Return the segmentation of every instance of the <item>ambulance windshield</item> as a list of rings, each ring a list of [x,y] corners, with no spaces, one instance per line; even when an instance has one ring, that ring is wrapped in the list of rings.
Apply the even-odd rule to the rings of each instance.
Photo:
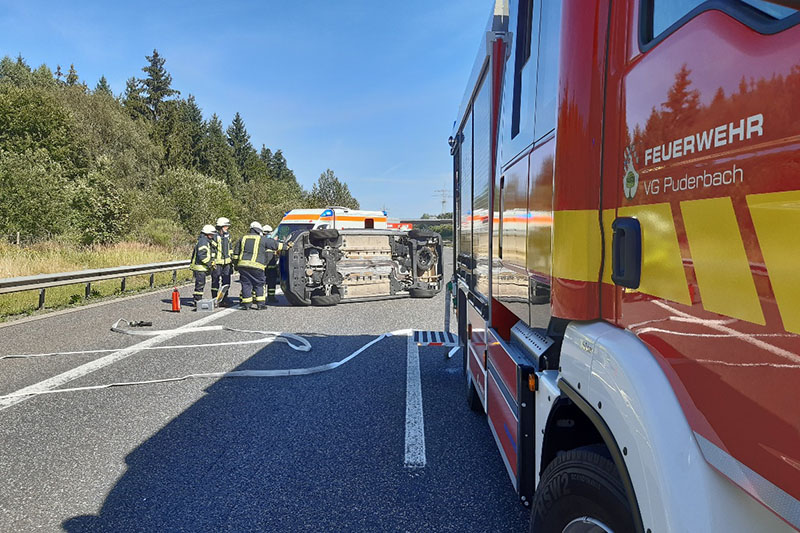
[[[312,224],[288,224],[282,223],[277,226],[275,231],[274,238],[281,240],[285,239],[292,234],[299,231],[306,231],[311,229],[315,226]]]

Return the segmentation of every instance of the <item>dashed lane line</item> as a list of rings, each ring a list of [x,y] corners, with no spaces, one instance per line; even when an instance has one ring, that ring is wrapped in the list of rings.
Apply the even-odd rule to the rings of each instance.
[[[404,467],[409,468],[423,468],[426,464],[426,458],[424,428],[424,421],[420,375],[419,349],[413,334],[409,334],[407,343],[407,377],[405,441],[405,460]]]

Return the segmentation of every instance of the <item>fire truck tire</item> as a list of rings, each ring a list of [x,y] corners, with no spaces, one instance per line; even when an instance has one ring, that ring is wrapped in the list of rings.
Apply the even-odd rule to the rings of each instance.
[[[416,240],[433,238],[438,236],[438,234],[432,231],[420,229],[411,229],[408,234],[409,237]]]
[[[483,408],[475,386],[470,376],[468,374],[467,379],[467,383],[466,398],[468,407],[473,411],[478,412],[483,412]]]
[[[311,296],[311,304],[314,306],[335,306],[340,302],[341,298],[340,294],[336,294],[313,296]]]
[[[409,290],[409,294],[411,298],[429,298],[434,297],[438,291],[430,289],[413,288]]]
[[[530,524],[529,533],[585,531],[586,523],[598,526],[594,531],[612,531],[616,533],[626,533],[635,531],[633,518],[622,483],[613,462],[599,451],[597,447],[591,446],[568,451],[560,455],[547,466],[534,496]]]
[[[318,241],[334,239],[338,239],[339,235],[339,231],[337,229],[329,228],[327,229],[313,229],[309,231],[309,236],[311,240]]]

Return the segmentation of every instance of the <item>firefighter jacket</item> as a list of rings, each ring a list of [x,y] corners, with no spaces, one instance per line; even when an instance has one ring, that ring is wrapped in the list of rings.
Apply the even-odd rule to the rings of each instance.
[[[232,263],[231,244],[231,237],[229,232],[222,233],[224,234],[217,233],[215,237],[216,251],[216,259],[215,263],[218,265],[227,265]]]
[[[249,233],[244,236],[236,244],[232,257],[237,268],[248,268],[265,269],[269,261],[269,255],[276,251],[281,249],[282,245],[275,240],[271,238],[263,236],[252,228]]]
[[[194,271],[205,272],[209,272],[215,260],[216,247],[214,242],[205,235],[201,235],[199,238],[197,243],[194,248],[190,264],[190,269]]]

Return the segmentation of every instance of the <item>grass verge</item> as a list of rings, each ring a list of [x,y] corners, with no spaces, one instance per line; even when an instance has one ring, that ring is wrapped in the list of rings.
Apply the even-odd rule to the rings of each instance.
[[[170,249],[137,243],[123,243],[100,247],[81,247],[51,242],[38,244],[28,247],[20,247],[0,242],[0,278],[4,278],[141,264],[187,259],[191,253],[190,249]],[[77,306],[98,301],[102,299],[121,295],[121,278],[92,283],[90,298],[85,298],[85,284],[48,288],[46,292],[45,310]],[[0,295],[0,322],[44,311],[37,311],[39,294],[37,290]],[[127,277],[125,294],[140,292],[149,289],[149,275]],[[155,287],[164,287],[172,285],[172,272],[155,274]],[[178,271],[178,283],[183,283],[192,278],[189,269]]]

